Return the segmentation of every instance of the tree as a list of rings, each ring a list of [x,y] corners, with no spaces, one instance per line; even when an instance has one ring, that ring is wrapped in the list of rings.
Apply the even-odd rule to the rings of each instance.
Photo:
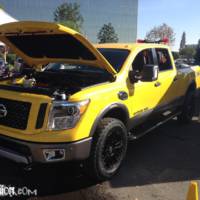
[[[184,49],[186,46],[186,34],[187,33],[183,32],[180,44],[180,50]]]
[[[54,21],[66,26],[70,27],[71,28],[80,32],[84,21],[83,17],[80,12],[80,5],[77,3],[68,3],[66,2],[57,7],[55,11],[54,12]]]
[[[179,52],[173,51],[172,52],[174,59],[175,60],[179,58],[180,56]]]
[[[175,41],[175,34],[173,28],[172,28],[166,24],[164,22],[162,25],[158,26],[156,26],[153,28],[148,32],[147,32],[146,36],[146,40],[155,41],[165,39],[163,38],[168,38],[169,40],[169,44],[172,45]]]
[[[196,51],[194,47],[187,47],[187,45],[184,49],[180,50],[180,55],[181,55],[186,58],[189,59],[190,59],[194,58]]]
[[[117,43],[119,41],[117,33],[116,33],[114,28],[111,23],[107,23],[109,24],[104,24],[98,33],[97,37],[99,41],[99,43]]]
[[[200,65],[200,39],[199,39],[196,51],[195,58],[197,64]]]

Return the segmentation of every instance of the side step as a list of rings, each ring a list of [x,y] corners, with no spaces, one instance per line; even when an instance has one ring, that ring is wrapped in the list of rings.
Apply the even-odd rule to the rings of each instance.
[[[178,115],[182,113],[180,112],[175,112],[177,113],[173,113],[166,117],[165,115],[161,115],[159,118],[159,119],[152,121],[154,120],[151,120],[148,122],[135,128],[136,129],[132,129],[129,133],[129,139],[130,141],[138,139],[150,132],[152,131],[158,127],[172,119]]]

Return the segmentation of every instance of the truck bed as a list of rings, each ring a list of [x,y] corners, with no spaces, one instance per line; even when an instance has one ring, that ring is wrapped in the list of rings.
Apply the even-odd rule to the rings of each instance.
[[[193,70],[195,74],[195,78],[197,89],[200,89],[200,66],[198,65],[190,65],[186,64],[182,63],[184,64],[176,64],[176,67],[178,71],[184,71],[188,69],[192,69],[192,72]]]

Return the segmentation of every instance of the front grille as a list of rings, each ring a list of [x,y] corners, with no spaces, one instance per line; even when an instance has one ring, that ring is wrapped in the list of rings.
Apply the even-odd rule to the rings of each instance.
[[[24,130],[27,128],[28,119],[31,106],[31,104],[32,103],[13,100],[8,99],[0,98],[0,125],[6,126],[17,129]],[[7,110],[7,115],[2,114],[6,112],[2,112],[2,108],[4,108],[3,111]]]
[[[38,129],[42,128],[44,122],[47,106],[49,104],[45,103],[42,103],[40,106],[39,112],[38,113],[36,125],[36,129]]]

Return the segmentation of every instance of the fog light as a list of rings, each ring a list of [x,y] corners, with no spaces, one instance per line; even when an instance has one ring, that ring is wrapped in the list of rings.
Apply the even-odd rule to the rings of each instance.
[[[43,152],[44,156],[46,161],[49,162],[64,160],[65,158],[65,149],[44,149]]]

